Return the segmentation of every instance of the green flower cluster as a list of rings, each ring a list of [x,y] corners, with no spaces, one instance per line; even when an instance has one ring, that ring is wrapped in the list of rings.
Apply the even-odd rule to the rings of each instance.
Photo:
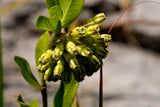
[[[51,50],[47,50],[44,54],[43,53],[39,59],[39,64],[38,69],[40,72],[44,72],[44,79],[48,81],[54,81],[61,80],[65,83],[70,83],[73,74],[75,79],[79,82],[83,80],[84,80],[85,75],[90,76],[100,68],[101,64],[100,60],[106,57],[108,52],[106,49],[108,45],[111,40],[111,35],[105,34],[101,34],[99,33],[102,22],[105,20],[105,16],[102,12],[88,21],[85,25],[81,26],[75,28],[71,31],[65,36],[61,35],[55,41],[55,47]]]

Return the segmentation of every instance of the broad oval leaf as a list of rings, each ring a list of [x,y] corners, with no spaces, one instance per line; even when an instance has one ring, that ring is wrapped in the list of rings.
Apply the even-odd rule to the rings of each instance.
[[[17,97],[17,101],[20,105],[20,107],[32,107],[30,105],[26,104],[25,103],[23,100],[22,96],[21,95],[20,93]]]
[[[57,19],[59,18],[55,16],[50,18],[46,17],[47,16],[40,15],[37,20],[36,24],[36,28],[45,30],[54,32],[55,33],[60,33],[61,31],[61,23],[59,19]]]
[[[37,99],[33,99],[30,103],[29,105],[32,107],[38,107],[38,103]]]
[[[48,9],[50,9],[52,7],[56,5],[59,5],[59,0],[46,0],[46,4]]]
[[[53,101],[52,107],[71,107],[73,103],[77,89],[78,89],[79,84],[73,77],[72,80],[69,84],[63,84],[62,81],[59,89],[57,92],[55,97]]]
[[[38,82],[32,73],[28,62],[23,58],[18,56],[15,56],[14,59],[17,64],[20,68],[21,73],[25,80],[31,85],[36,88],[40,90],[41,88],[40,84]]]
[[[39,39],[36,45],[35,54],[36,65],[38,66],[39,65],[38,60],[40,57],[47,49],[48,43],[49,45],[50,36],[48,31],[46,31],[46,32],[42,34],[42,35]]]
[[[62,7],[63,12],[63,16],[61,22],[63,28],[64,26],[64,28],[71,24],[80,14],[83,7],[84,1],[85,0],[59,0],[60,4],[61,9]]]
[[[50,8],[48,12],[49,13],[49,17],[57,16],[60,20],[61,19],[63,15],[63,12],[60,6],[56,5],[56,6]]]

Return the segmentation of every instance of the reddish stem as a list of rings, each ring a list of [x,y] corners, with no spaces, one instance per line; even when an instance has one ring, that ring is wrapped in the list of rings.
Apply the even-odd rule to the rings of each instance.
[[[123,16],[133,8],[137,6],[138,5],[139,5],[150,2],[152,3],[156,3],[160,4],[160,2],[156,1],[144,1],[137,3],[129,8],[123,12],[120,16],[112,25],[108,31],[109,34],[113,28]]]
[[[103,107],[103,67],[102,69],[103,64],[102,59],[100,60],[101,62],[100,75],[100,84],[99,88],[100,86],[99,93],[99,107]]]

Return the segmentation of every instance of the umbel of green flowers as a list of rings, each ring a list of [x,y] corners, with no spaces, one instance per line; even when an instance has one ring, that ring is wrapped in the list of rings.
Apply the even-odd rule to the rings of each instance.
[[[111,40],[111,35],[107,34],[101,34],[99,33],[102,23],[105,19],[105,15],[103,13],[99,13],[101,14],[98,14],[88,21],[85,25],[81,26],[75,28],[66,35],[60,35],[57,37],[55,37],[56,41],[55,45],[52,50],[47,50],[44,54],[43,53],[39,59],[39,64],[38,68],[39,72],[43,72],[45,75],[44,74],[44,79],[48,81],[53,81],[62,80],[63,83],[70,83],[72,76],[79,82],[83,80],[85,76],[90,76],[99,69],[101,65],[101,61],[100,60],[106,57],[108,52],[106,49],[108,45]]]

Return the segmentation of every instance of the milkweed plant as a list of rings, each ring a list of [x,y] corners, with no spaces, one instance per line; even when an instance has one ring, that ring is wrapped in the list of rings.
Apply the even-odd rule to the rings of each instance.
[[[101,68],[102,64],[101,60],[107,56],[108,52],[106,49],[111,41],[111,35],[107,34],[100,34],[100,30],[102,25],[102,23],[106,18],[103,12],[96,15],[92,18],[88,20],[83,24],[76,27],[70,30],[68,27],[75,21],[80,14],[84,4],[84,0],[46,0],[46,4],[48,11],[49,17],[41,15],[37,18],[36,24],[36,28],[41,29],[46,31],[40,38],[37,43],[35,51],[35,58],[37,66],[37,74],[38,72],[40,77],[41,81],[39,82],[32,73],[29,63],[23,58],[15,55],[14,59],[20,68],[22,75],[27,82],[31,85],[36,88],[41,92],[42,96],[42,107],[48,107],[47,100],[47,82],[53,82],[60,81],[60,86],[53,100],[52,107],[77,107],[77,104],[74,105],[73,103],[76,99],[75,95],[78,88],[79,82],[82,82],[86,76],[91,76]],[[21,95],[19,93],[17,100],[21,107],[38,107],[38,103],[36,99],[32,100],[30,104],[26,104],[23,100]]]

